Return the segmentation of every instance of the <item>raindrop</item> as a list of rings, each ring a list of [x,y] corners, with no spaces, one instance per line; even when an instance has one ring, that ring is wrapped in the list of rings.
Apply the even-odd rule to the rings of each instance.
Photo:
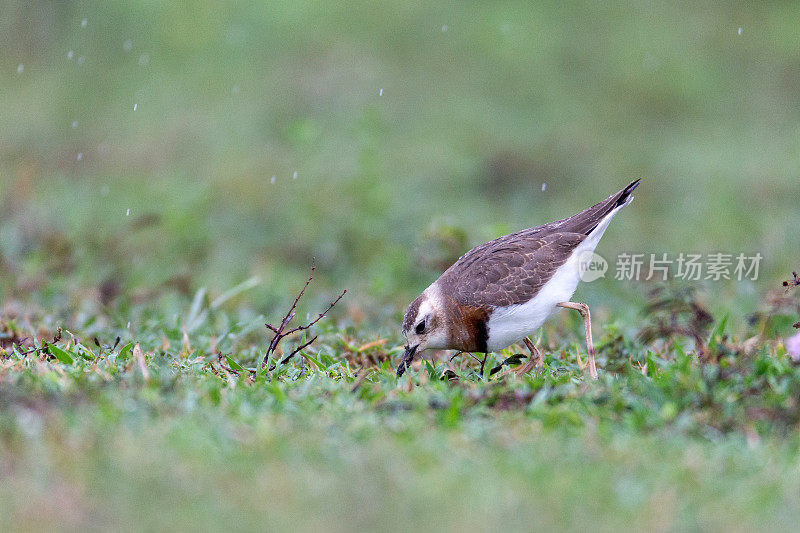
[[[83,154],[82,153],[78,153],[77,156],[77,161],[81,161],[83,157]]]
[[[127,52],[128,51],[132,50],[133,44],[131,40],[126,40],[123,44],[123,50]]]
[[[20,63],[17,67],[17,74],[21,74],[24,70],[24,64]]]
[[[130,329],[131,325],[131,322],[130,321],[128,322],[127,323],[126,329]]]
[[[546,182],[544,183],[542,183],[541,191],[544,192],[546,190],[546,186],[547,186]]]
[[[129,207],[126,211],[126,216],[130,216],[130,211],[131,211]]]
[[[276,176],[273,175],[270,180],[270,183],[273,184],[274,184],[276,180]]]
[[[382,96],[383,92],[383,88],[382,87],[379,91],[379,96]]]
[[[85,26],[86,28],[88,23],[87,19],[84,18],[81,22],[81,27],[85,28]]]
[[[135,103],[133,107],[133,110],[136,111],[138,107],[138,103]]]
[[[76,129],[78,126],[78,121],[76,120],[72,122],[72,129]]]
[[[74,52],[71,50],[69,50],[67,54],[67,59],[70,60],[73,58]]]
[[[293,179],[297,179],[298,175],[298,172],[296,171],[294,171],[293,175]]]
[[[742,33],[742,29],[740,26],[738,29],[738,35],[741,35]]]
[[[448,28],[448,26],[447,25],[443,25],[441,28],[442,33],[443,32],[447,32]]]

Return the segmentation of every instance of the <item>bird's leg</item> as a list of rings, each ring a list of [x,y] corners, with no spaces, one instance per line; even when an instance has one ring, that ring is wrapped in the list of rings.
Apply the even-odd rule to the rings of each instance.
[[[515,372],[519,375],[523,375],[535,368],[543,368],[543,356],[530,339],[524,337],[524,342],[531,352],[531,356],[528,362],[518,368]]]
[[[543,368],[543,357],[542,353],[538,350],[532,341],[526,336],[523,340],[525,344],[531,353],[531,360],[534,364],[536,368]]]
[[[598,378],[595,362],[595,353],[592,340],[590,311],[588,307],[585,303],[563,302],[556,305],[561,307],[579,311],[584,321],[588,358],[588,363],[590,376],[594,379]]]
[[[481,362],[480,371],[480,375],[483,376],[484,375],[484,371],[485,363],[488,357],[488,352],[484,354],[484,357],[482,361]]]

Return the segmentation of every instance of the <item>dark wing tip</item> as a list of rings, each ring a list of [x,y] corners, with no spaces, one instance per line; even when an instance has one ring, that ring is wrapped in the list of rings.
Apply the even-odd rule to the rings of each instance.
[[[623,192],[629,194],[635,189],[638,187],[641,182],[641,179],[636,179],[627,186],[626,187]]]
[[[615,207],[623,205],[627,202],[631,195],[634,190],[638,187],[641,182],[641,179],[636,179],[624,188],[618,195],[617,199],[615,203]]]

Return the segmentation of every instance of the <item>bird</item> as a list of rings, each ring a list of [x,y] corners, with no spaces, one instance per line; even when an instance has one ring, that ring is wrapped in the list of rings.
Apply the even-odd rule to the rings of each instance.
[[[526,367],[543,366],[543,357],[529,338],[549,317],[562,308],[577,310],[583,317],[590,377],[598,379],[592,340],[590,310],[585,303],[570,301],[584,272],[586,255],[592,253],[614,216],[633,200],[632,193],[642,181],[637,179],[599,203],[567,218],[505,235],[476,247],[465,253],[407,307],[402,322],[402,333],[406,341],[404,354],[396,371],[398,377],[402,376],[417,354],[429,349],[448,350],[484,354],[480,375],[488,355],[523,340],[531,353],[531,360]],[[578,353],[578,366],[584,367]]]

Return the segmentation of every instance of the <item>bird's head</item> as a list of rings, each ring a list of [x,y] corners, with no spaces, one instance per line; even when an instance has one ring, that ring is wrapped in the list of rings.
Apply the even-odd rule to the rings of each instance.
[[[406,340],[406,349],[401,366],[397,371],[400,376],[415,355],[427,349],[442,349],[447,347],[447,331],[443,308],[436,290],[429,288],[409,305],[404,315],[402,333]]]

